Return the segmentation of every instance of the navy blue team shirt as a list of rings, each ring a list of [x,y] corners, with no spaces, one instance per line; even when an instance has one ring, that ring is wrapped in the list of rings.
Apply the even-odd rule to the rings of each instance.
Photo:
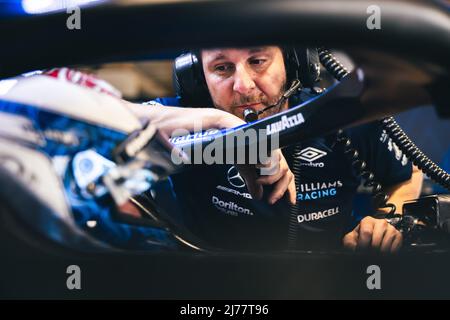
[[[342,144],[337,143],[334,134],[303,141],[297,148],[291,147],[282,150],[291,170],[295,157],[300,164],[297,176],[297,203],[294,209],[283,197],[273,205],[269,205],[265,196],[259,201],[252,198],[241,176],[234,165],[194,165],[188,170],[170,177],[170,182],[182,211],[181,219],[191,230],[212,245],[227,249],[259,250],[277,250],[286,248],[288,241],[294,242],[297,249],[326,249],[340,247],[343,235],[347,232],[352,213],[353,198],[361,181],[344,152]],[[383,130],[379,122],[374,122],[345,130],[346,134],[352,139],[352,144],[359,152],[360,158],[365,160],[378,181],[386,187],[411,179],[412,165]],[[180,106],[179,98],[158,98],[149,104],[156,103],[168,106]],[[264,190],[266,196],[270,191],[270,186]]]

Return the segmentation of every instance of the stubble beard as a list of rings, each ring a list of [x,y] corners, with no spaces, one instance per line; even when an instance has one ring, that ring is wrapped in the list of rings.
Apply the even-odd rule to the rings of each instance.
[[[215,108],[231,113],[238,117],[242,119],[244,118],[243,114],[236,114],[232,111],[235,110],[237,106],[239,106],[247,104],[260,103],[264,106],[263,108],[276,104],[279,101],[286,90],[286,80],[281,87],[279,92],[277,96],[269,100],[262,92],[260,95],[252,96],[239,96],[239,98],[235,100],[231,106],[227,107],[221,106],[214,101],[213,101]],[[283,105],[274,107],[266,111],[260,115],[261,119],[266,117],[271,116],[287,109],[288,104],[287,100]],[[254,111],[259,111],[258,109]]]

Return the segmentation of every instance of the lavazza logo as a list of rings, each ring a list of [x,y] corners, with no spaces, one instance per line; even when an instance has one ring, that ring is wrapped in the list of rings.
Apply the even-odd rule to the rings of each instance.
[[[292,116],[282,116],[281,120],[278,121],[274,123],[267,125],[266,129],[267,133],[267,135],[270,135],[284,131],[284,130],[292,128],[297,126],[305,122],[305,120],[302,114],[303,113],[298,113]]]
[[[306,163],[302,163],[303,166],[318,167],[323,168],[325,163],[321,162],[314,162],[317,160],[327,155],[327,153],[321,150],[312,147],[308,147],[300,151],[298,155],[299,159],[306,161]]]

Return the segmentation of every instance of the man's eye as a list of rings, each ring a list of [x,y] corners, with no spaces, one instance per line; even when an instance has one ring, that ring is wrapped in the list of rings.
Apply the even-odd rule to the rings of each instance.
[[[218,65],[214,67],[214,71],[221,73],[227,72],[231,70],[233,66],[224,64],[222,65]]]
[[[251,61],[250,59],[250,64],[255,65],[262,65],[267,61],[264,59],[252,59]]]

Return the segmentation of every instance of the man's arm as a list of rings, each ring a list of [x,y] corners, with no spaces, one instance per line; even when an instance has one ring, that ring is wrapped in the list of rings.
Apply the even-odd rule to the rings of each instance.
[[[403,203],[408,200],[416,199],[420,196],[421,188],[422,190],[423,175],[422,171],[414,165],[413,165],[411,178],[408,180],[385,189],[386,194],[390,196],[388,202],[393,203],[396,207],[396,213],[402,214]]]
[[[157,104],[150,106],[145,106],[138,104],[128,103],[129,108],[140,118],[145,119],[150,119],[155,126],[170,137],[176,130],[183,129],[188,131],[201,130],[207,130],[213,128],[230,128],[245,124],[245,122],[232,114],[213,108],[199,108],[169,107]]]

